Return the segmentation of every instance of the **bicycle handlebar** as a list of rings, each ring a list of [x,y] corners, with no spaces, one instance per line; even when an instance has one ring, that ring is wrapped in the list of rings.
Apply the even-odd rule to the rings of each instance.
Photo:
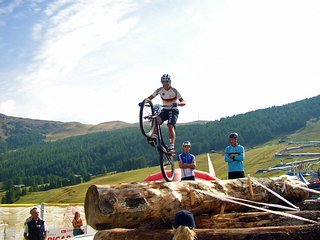
[[[180,106],[184,106],[186,104],[182,103],[172,103],[171,105],[167,104],[162,105],[160,104],[154,104],[154,106],[159,105],[157,106],[164,107],[172,107],[172,108]],[[143,102],[139,102],[138,105],[140,108],[142,106]]]
[[[159,103],[159,106],[164,107],[170,107],[175,108],[173,107],[183,106],[186,104],[182,103],[172,103],[174,104],[169,105],[171,104],[160,105]]]

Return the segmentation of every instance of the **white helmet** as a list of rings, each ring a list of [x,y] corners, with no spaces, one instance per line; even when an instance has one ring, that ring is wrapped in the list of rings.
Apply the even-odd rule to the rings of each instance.
[[[184,141],[182,145],[183,146],[190,146],[191,148],[191,142],[189,141]]]
[[[169,74],[164,74],[161,78],[161,83],[171,83],[171,78]]]
[[[235,132],[233,132],[229,134],[229,138],[238,138],[238,134]]]

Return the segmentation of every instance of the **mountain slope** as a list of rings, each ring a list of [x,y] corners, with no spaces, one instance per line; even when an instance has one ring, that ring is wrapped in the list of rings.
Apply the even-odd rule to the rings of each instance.
[[[86,180],[93,176],[116,171],[120,172],[158,165],[158,157],[154,154],[154,150],[149,147],[137,126],[88,134],[40,144],[34,144],[27,147],[15,149],[15,151],[4,151],[0,156],[0,181],[4,182],[6,187],[21,183],[31,186],[46,185],[46,189],[78,183],[79,176]],[[305,128],[308,120],[312,119],[317,120],[320,116],[320,96],[315,97],[282,106],[258,110],[202,124],[178,125],[176,129],[177,133],[177,147],[183,140],[191,140],[194,154],[198,155],[213,150],[222,152],[228,143],[228,132],[235,131],[239,133],[239,140],[247,149],[261,145],[273,139],[282,138],[300,129]],[[24,138],[15,136],[18,143]],[[167,140],[167,131],[163,131]],[[22,124],[21,129],[25,129]],[[30,136],[39,136],[35,134]],[[29,136],[26,132],[25,136]]]
[[[137,124],[130,124],[119,121],[115,121],[103,123],[96,125],[89,125],[76,122],[68,122],[48,121],[13,117],[0,114],[0,152],[2,152],[45,142],[68,138],[74,136],[79,136],[97,132],[107,131],[135,126]]]
[[[33,203],[37,202],[56,203],[83,203],[88,187],[94,184],[105,185],[138,181],[142,181],[149,175],[160,171],[159,165],[151,168],[146,168],[120,173],[110,175],[106,175],[95,178],[85,183],[51,190],[44,192],[40,192],[32,193],[22,197],[17,203]],[[286,142],[279,143],[279,139],[275,139],[253,149],[246,149],[245,168],[246,174],[256,177],[265,177],[278,176],[286,173],[283,171],[272,172],[260,174],[256,174],[256,171],[263,168],[267,168],[278,164],[280,160],[277,158],[273,158],[275,153],[287,147],[289,141],[299,141],[306,140],[311,141],[320,140],[320,121],[309,122],[305,128],[287,136],[288,141]],[[224,161],[223,151],[218,153],[211,153],[210,157],[213,163],[217,177],[221,179],[227,179],[227,165]],[[196,156],[197,162],[197,170],[208,171],[207,158],[207,154],[201,154]],[[281,161],[287,162],[292,161],[292,159],[285,159]],[[320,164],[315,164],[313,168],[317,169],[320,165]],[[320,151],[318,147],[317,151]]]

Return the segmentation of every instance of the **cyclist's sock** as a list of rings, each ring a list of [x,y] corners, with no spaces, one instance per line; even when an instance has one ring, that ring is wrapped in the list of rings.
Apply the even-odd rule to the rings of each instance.
[[[169,148],[170,152],[172,150],[174,150],[174,144],[169,144]]]

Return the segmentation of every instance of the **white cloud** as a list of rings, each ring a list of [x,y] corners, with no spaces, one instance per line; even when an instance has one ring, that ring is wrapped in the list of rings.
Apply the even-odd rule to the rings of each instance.
[[[92,111],[96,102],[94,89],[100,87],[94,87],[91,89],[90,85],[95,86],[95,81],[101,84],[105,74],[104,70],[99,72],[101,72],[97,79],[91,79],[98,74],[94,72],[83,71],[91,66],[84,66],[87,57],[100,49],[104,46],[124,37],[137,22],[136,17],[124,18],[124,14],[133,9],[133,5],[129,4],[113,4],[107,5],[100,1],[93,1],[88,4],[80,4],[70,5],[68,10],[62,9],[60,12],[56,7],[55,14],[45,22],[36,24],[33,29],[38,41],[41,40],[40,36],[44,36],[36,54],[34,58],[34,63],[29,66],[27,73],[19,77],[22,84],[19,88],[19,94],[22,95],[20,104],[29,105],[25,107],[25,114],[40,118],[51,118],[56,119],[61,117],[66,120],[72,118],[71,114],[78,115],[84,115],[89,116],[84,111]],[[88,76],[87,77],[73,72],[77,68]],[[106,87],[109,92],[107,82],[102,84]],[[47,30],[40,35],[39,32],[44,30]],[[85,68],[79,68],[79,64]],[[95,71],[97,68],[90,67]],[[73,103],[78,103],[79,107]],[[110,56],[101,56],[107,58]]]
[[[33,28],[32,35],[34,40],[40,40],[41,38],[41,32],[43,29],[43,25],[38,23],[34,25]]]
[[[200,119],[211,120],[252,110],[286,103],[317,95],[320,85],[319,76],[320,34],[317,30],[317,24],[320,20],[320,4],[316,1],[189,1],[169,1],[65,1],[52,1],[44,10],[45,17],[33,25],[32,34],[38,47],[31,61],[26,63],[27,71],[20,73],[14,81],[16,88],[0,97],[2,103],[14,98],[16,115],[44,119],[93,123],[115,120],[136,122],[138,113],[137,103],[152,93],[160,84],[160,76],[164,73],[172,74],[173,86],[179,90],[187,102],[187,106],[181,109],[179,122],[191,121]]]
[[[5,113],[9,115],[12,115],[15,111],[15,101],[11,99],[12,100],[3,101],[5,102],[0,102],[0,113]]]
[[[17,8],[22,2],[22,0],[12,0],[14,1],[9,1],[9,3],[5,6],[1,8],[0,9],[0,17],[3,13],[4,14],[12,13],[16,7]]]

